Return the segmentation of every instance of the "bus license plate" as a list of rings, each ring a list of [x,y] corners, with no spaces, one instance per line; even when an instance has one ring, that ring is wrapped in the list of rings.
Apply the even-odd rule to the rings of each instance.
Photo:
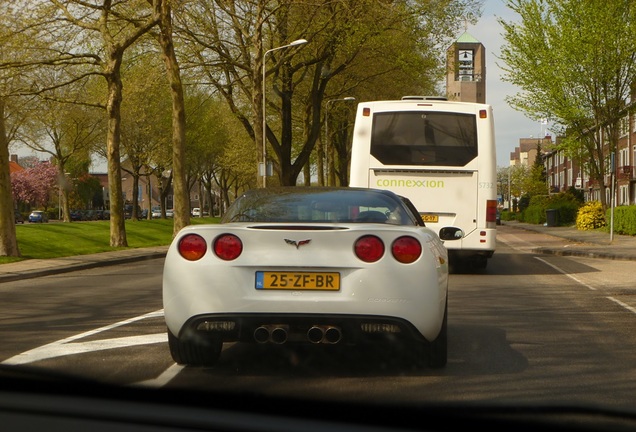
[[[435,214],[421,214],[422,218],[425,223],[429,222],[430,223],[435,223],[439,222],[439,216]]]
[[[340,274],[336,272],[268,272],[258,271],[256,274],[256,289],[305,290],[340,290]]]

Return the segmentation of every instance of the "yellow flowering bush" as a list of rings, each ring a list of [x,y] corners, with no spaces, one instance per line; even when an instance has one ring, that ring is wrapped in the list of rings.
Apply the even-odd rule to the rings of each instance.
[[[605,216],[601,203],[598,201],[589,201],[582,206],[578,211],[576,219],[576,226],[578,230],[591,230],[602,227],[606,225]]]

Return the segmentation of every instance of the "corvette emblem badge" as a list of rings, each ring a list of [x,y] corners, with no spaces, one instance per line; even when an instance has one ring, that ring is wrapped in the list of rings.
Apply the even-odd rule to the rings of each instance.
[[[290,245],[296,246],[296,249],[300,248],[299,247],[310,243],[311,240],[310,239],[302,240],[298,241],[289,239],[285,239],[285,242]]]

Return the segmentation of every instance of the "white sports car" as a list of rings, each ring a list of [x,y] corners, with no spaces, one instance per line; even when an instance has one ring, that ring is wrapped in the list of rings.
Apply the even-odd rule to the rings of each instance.
[[[236,200],[218,224],[189,226],[180,231],[169,248],[163,274],[163,302],[171,354],[176,363],[209,366],[218,360],[224,342],[347,344],[389,341],[413,351],[431,367],[443,367],[447,360],[447,300],[448,266],[447,250],[437,234],[425,226],[418,213],[409,201],[388,191],[355,188],[289,187],[250,190]],[[462,236],[461,229],[449,227],[439,232],[442,238],[453,240]]]

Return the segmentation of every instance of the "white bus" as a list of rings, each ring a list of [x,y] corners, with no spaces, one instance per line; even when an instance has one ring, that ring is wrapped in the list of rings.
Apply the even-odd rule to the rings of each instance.
[[[496,184],[496,155],[492,106],[484,104],[450,101],[440,98],[408,96],[401,100],[362,102],[358,106],[353,134],[351,164],[350,186],[387,189],[410,199],[421,214],[426,225],[438,231],[444,227],[459,227],[464,233],[460,240],[445,243],[452,264],[459,268],[469,266],[474,269],[484,269],[496,246],[496,217],[497,207]]]

